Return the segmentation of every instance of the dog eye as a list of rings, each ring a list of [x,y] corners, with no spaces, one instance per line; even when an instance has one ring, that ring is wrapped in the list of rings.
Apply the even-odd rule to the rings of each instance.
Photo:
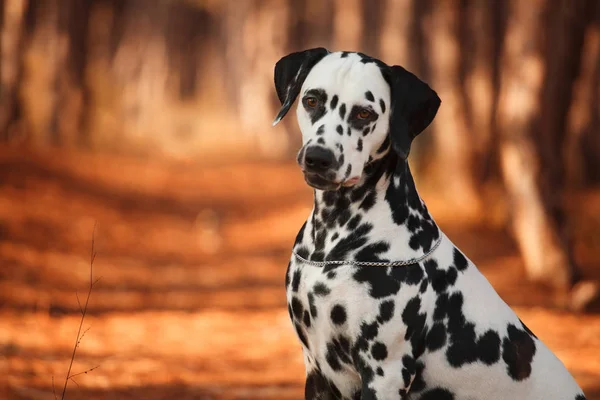
[[[310,108],[313,108],[317,106],[318,102],[318,100],[314,97],[306,97],[304,100],[305,105]]]
[[[363,109],[358,112],[357,117],[360,119],[367,119],[373,114],[367,109]]]

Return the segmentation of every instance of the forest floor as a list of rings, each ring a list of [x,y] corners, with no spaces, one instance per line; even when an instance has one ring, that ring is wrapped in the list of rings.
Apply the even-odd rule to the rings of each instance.
[[[0,148],[0,399],[52,399],[52,378],[60,398],[80,317],[76,293],[83,301],[89,276],[89,256],[94,223],[96,227],[94,277],[101,277],[92,294],[84,328],[89,328],[79,347],[73,373],[99,366],[68,385],[68,399],[303,399],[303,367],[300,348],[287,316],[283,284],[285,270],[294,236],[310,210],[312,194],[294,164],[268,163],[203,168],[196,166],[84,155],[25,153]],[[526,324],[560,357],[592,400],[600,400],[600,314],[568,314],[552,306],[556,303],[546,290],[526,282],[516,248],[504,230],[482,223],[461,221],[431,192],[421,192],[433,215],[451,239],[467,253]],[[600,189],[570,196],[576,234],[576,257],[588,277],[600,277]]]

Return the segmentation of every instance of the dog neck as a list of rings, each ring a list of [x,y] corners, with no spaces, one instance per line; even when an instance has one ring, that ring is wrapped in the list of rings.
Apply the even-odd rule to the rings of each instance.
[[[421,258],[432,250],[440,238],[440,231],[417,192],[407,161],[397,156],[392,150],[383,157],[374,161],[366,167],[363,179],[354,187],[330,191],[315,190],[314,209],[297,236],[293,251],[300,257],[312,261],[346,261],[350,260],[366,262],[403,262]]]

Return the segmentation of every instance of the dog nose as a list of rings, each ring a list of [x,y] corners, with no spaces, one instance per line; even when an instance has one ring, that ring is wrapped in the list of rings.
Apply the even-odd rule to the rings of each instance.
[[[333,166],[335,160],[335,156],[332,151],[322,147],[318,146],[312,146],[307,149],[305,155],[305,164],[306,168],[312,171],[317,172],[323,172],[329,169]]]

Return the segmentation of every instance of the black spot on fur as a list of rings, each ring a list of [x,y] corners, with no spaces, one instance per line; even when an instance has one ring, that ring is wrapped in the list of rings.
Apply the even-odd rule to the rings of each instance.
[[[303,322],[306,328],[310,328],[311,324],[311,320],[310,318],[309,311],[307,310],[305,310],[303,316]]]
[[[463,302],[463,293],[457,292],[448,297],[445,293],[440,294],[436,302],[436,308],[434,312],[434,319],[438,320],[447,316],[448,320],[447,325],[450,344],[446,351],[446,357],[450,365],[457,368],[467,364],[479,361],[489,365],[493,364],[499,360],[500,348],[500,338],[497,332],[490,329],[478,338],[475,331],[475,324],[467,320],[462,312]]]
[[[340,118],[343,120],[345,118],[346,112],[346,105],[343,103],[340,107],[339,112]]]
[[[297,268],[293,275],[292,282],[292,290],[293,292],[297,292],[298,290],[301,278],[301,270]]]
[[[426,343],[428,350],[432,352],[441,349],[445,345],[446,341],[446,328],[441,323],[437,323],[432,326],[427,335]]]
[[[425,368],[425,365],[421,362],[420,361],[416,363],[415,371],[416,370],[414,378],[410,388],[412,393],[417,393],[424,390],[426,386],[426,384],[423,378],[423,372]]]
[[[320,125],[316,132],[316,135],[320,136],[321,135],[324,133],[325,125]]]
[[[414,215],[410,215],[408,219],[407,226],[410,232],[414,232],[421,227],[421,219]]]
[[[350,164],[348,164],[344,177],[344,180],[348,179],[350,177],[352,170],[352,165]]]
[[[536,346],[534,340],[526,331],[518,329],[515,325],[509,324],[507,329],[508,335],[503,341],[503,353],[502,357],[507,366],[508,375],[513,379],[517,381],[521,381],[529,377],[531,373],[531,364],[536,351]]]
[[[363,142],[361,138],[359,138],[357,144],[357,151],[362,151],[363,149]]]
[[[381,241],[379,242],[372,243],[364,247],[356,253],[355,258],[358,261],[379,261],[383,260],[379,257],[380,254],[385,252],[389,250],[389,243]]]
[[[338,96],[336,95],[334,95],[330,103],[330,107],[332,111],[337,107],[338,101]]]
[[[351,136],[352,132],[351,126],[348,126],[347,131],[347,135],[350,136]]]
[[[378,361],[382,361],[386,359],[388,355],[387,348],[383,343],[379,342],[375,342],[372,346],[371,351],[371,353],[374,359]]]
[[[345,209],[340,212],[337,219],[339,226],[342,227],[347,223],[351,216],[351,212],[349,210]],[[351,167],[349,164],[345,177],[345,180],[349,174],[349,171],[351,171]]]
[[[328,384],[325,378],[317,371],[312,370],[308,375],[306,379],[305,386],[305,398],[308,399],[314,400],[322,398],[330,398],[330,392]]]
[[[297,320],[301,320],[302,318],[304,309],[302,304],[298,298],[294,297],[293,296],[291,303],[292,311],[294,316]]]
[[[317,317],[317,311],[314,294],[311,292],[309,292],[307,298],[308,296],[309,305],[309,309],[311,317],[314,319]]]
[[[382,112],[383,113],[385,113],[386,107],[385,103],[383,99],[380,99],[379,102]]]
[[[421,267],[418,263],[405,266],[399,266],[391,268],[391,275],[400,282],[405,283],[410,285],[414,285],[418,284],[422,281],[424,274]]]
[[[330,251],[326,258],[328,260],[339,260],[344,258],[351,250],[365,245],[367,241],[367,234],[372,230],[373,226],[368,223],[363,223],[355,229],[347,236],[340,239]]]
[[[330,289],[324,284],[320,282],[318,283],[316,283],[314,287],[314,291],[315,295],[323,297],[324,296],[326,296],[330,294]]]
[[[340,56],[342,58],[346,58],[349,54],[349,52],[347,51],[343,51]]]
[[[359,208],[365,211],[369,211],[375,204],[376,196],[376,192],[374,191],[370,191],[365,197],[359,206]]]
[[[450,305],[449,295],[447,293],[443,293],[438,296],[436,300],[436,305],[434,311],[434,320],[442,320],[447,316]]]
[[[451,267],[447,270],[439,269],[437,267],[437,262],[432,259],[424,262],[424,267],[428,275],[430,281],[434,290],[438,293],[442,293],[455,284],[457,277],[457,272],[455,268]]]
[[[388,276],[384,268],[379,268],[365,267],[359,266],[353,276],[353,278],[360,283],[367,283],[370,287],[369,295],[375,298],[381,298],[396,294],[400,288],[400,284],[395,280]]]
[[[406,324],[407,328],[405,335],[405,340],[410,340],[413,351],[413,355],[416,359],[424,352],[426,344],[424,335],[426,318],[425,314],[420,312],[421,300],[419,296],[416,296],[409,300],[402,313],[402,321]]]
[[[416,364],[414,358],[408,355],[404,355],[402,359],[403,366],[408,370],[411,375],[415,374],[416,370]]]
[[[339,135],[343,135],[343,129],[342,125],[338,125],[336,128],[336,130]]]
[[[306,247],[302,246],[301,246],[296,249],[296,253],[301,257],[305,259],[307,259],[309,256],[309,251]]]
[[[330,317],[333,323],[337,325],[341,325],[345,323],[347,317],[345,308],[341,305],[337,304],[332,308]]]
[[[306,227],[306,223],[305,221],[298,233],[295,240],[295,245],[301,243],[303,239],[304,235],[304,231]]]
[[[429,390],[423,394],[420,400],[454,400],[455,398],[453,393],[446,389],[442,388],[435,388]]]
[[[323,145],[325,144],[325,142],[323,138],[321,137],[317,139],[317,143]]]
[[[336,232],[332,235],[331,240],[332,242],[338,239],[339,235],[339,234],[340,233]],[[348,229],[352,229],[354,228],[350,228]]]
[[[374,102],[375,100],[373,95],[371,91],[367,91],[365,94],[366,99],[369,101]]]
[[[574,400],[586,400],[586,399],[585,395],[581,394],[578,394],[575,398]]]
[[[362,216],[360,214],[356,214],[349,220],[347,228],[350,230],[354,230],[362,220]],[[337,231],[334,235],[338,235]],[[332,238],[333,241],[333,236]]]
[[[427,280],[423,280],[421,283],[419,290],[420,293],[425,293],[426,289],[427,290],[429,282]]]
[[[335,371],[340,371],[342,368],[338,355],[335,348],[334,344],[330,342],[327,345],[326,359],[329,366]]]
[[[369,134],[370,132],[370,127],[367,126],[367,127],[363,129],[362,135],[365,136]]]
[[[468,262],[465,256],[456,248],[454,250],[454,254],[453,258],[454,266],[460,271],[464,271],[468,266]]]
[[[395,304],[393,300],[388,300],[383,302],[382,302],[379,307],[379,312],[378,321],[379,323],[383,323],[387,322],[391,320],[393,316],[395,307]]]
[[[378,367],[376,371],[377,375],[382,376],[384,376],[384,372],[382,368],[380,367]]]
[[[478,355],[480,360],[487,365],[491,365],[495,363],[499,360],[500,356],[500,338],[498,333],[492,330],[488,330],[483,336],[481,336],[477,344]]]
[[[402,369],[402,374],[404,387],[408,387],[410,384],[410,382],[412,377],[408,370],[405,368]]]

